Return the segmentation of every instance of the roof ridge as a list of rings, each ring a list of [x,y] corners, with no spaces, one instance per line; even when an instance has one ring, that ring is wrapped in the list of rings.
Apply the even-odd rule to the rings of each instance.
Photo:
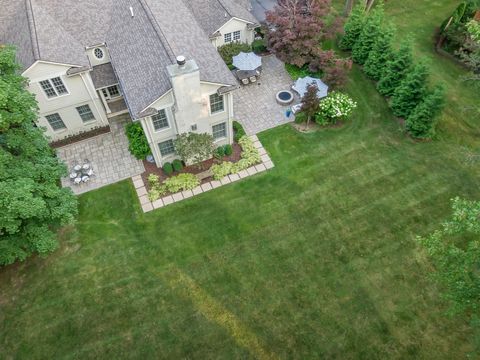
[[[30,37],[32,42],[32,49],[33,55],[35,60],[39,60],[41,58],[40,55],[40,49],[35,21],[32,3],[31,0],[25,0],[27,13],[27,17],[29,26]]]
[[[163,32],[148,4],[143,0],[137,0],[140,4],[144,10],[153,28],[163,47],[166,51],[172,62],[175,62],[176,57],[174,52],[171,46]]]

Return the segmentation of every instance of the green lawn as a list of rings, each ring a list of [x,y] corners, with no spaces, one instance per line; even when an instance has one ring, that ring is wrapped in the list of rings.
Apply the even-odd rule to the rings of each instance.
[[[287,125],[258,135],[277,166],[273,170],[143,215],[129,180],[80,197],[80,219],[75,227],[62,232],[62,248],[46,259],[36,258],[0,271],[0,359],[177,358],[352,358],[375,359],[396,358],[463,359],[470,350],[468,325],[464,319],[445,316],[446,305],[439,297],[440,292],[427,276],[429,269],[413,238],[433,230],[449,213],[449,199],[457,195],[473,199],[480,198],[478,165],[467,161],[467,150],[457,143],[470,144],[478,135],[479,128],[472,118],[456,115],[456,109],[475,97],[455,81],[450,88],[450,106],[441,122],[442,136],[438,141],[417,144],[406,138],[370,82],[354,67],[348,91],[360,105],[352,121],[346,127],[301,135]],[[419,5],[412,0],[389,2],[387,7],[399,20],[420,27],[415,36],[427,55],[428,42],[422,44],[421,35],[430,33],[424,21],[430,10],[436,14],[429,26],[443,18],[449,6]],[[445,60],[437,59],[437,76],[454,79],[459,70]],[[423,10],[409,13],[409,3]]]

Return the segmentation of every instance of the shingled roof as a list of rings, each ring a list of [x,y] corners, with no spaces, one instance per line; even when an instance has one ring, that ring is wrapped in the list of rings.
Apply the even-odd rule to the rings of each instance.
[[[204,31],[210,36],[211,36],[228,21],[233,18],[237,18],[254,24],[258,23],[257,19],[249,12],[243,1],[240,2],[235,0],[183,0],[184,3],[189,9],[195,17],[197,21]]]
[[[166,66],[175,63],[175,56],[182,55],[194,59],[199,64],[201,80],[224,85],[236,85],[236,80],[226,66],[191,12],[182,1],[174,0],[30,0],[0,0],[0,43],[10,43],[16,45],[18,58],[25,70],[37,60],[49,61],[81,67],[90,66],[84,47],[104,44],[108,47],[112,65],[117,75],[132,117],[136,118],[148,106],[171,88],[170,80],[166,72]],[[130,7],[135,15],[131,16]]]

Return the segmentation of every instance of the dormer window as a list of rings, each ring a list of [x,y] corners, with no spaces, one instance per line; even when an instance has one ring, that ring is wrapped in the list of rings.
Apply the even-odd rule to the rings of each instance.
[[[44,92],[47,97],[47,98],[51,98],[58,97],[58,96],[68,94],[68,91],[61,78],[60,77],[56,77],[54,78],[40,81],[39,83]]]
[[[95,48],[94,51],[94,55],[98,60],[102,60],[104,57],[104,52],[103,50],[99,48]]]

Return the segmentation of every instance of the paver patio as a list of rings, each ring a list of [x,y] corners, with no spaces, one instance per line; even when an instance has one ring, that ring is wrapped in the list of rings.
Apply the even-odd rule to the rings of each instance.
[[[287,119],[286,114],[287,106],[282,106],[277,103],[275,98],[278,91],[283,90],[289,90],[293,82],[284,67],[284,64],[273,55],[269,55],[262,58],[262,66],[263,70],[258,82],[247,85],[242,85],[240,89],[236,90],[234,94],[234,109],[235,119],[239,121],[243,126],[248,135],[252,135],[265,130],[293,121],[293,114]],[[298,96],[296,95],[293,104],[300,102]]]
[[[130,120],[129,115],[122,115],[109,119],[111,132],[65,146],[57,149],[57,154],[66,164],[69,170],[77,163],[82,164],[86,158],[91,164],[95,175],[91,178],[89,182],[78,185],[73,185],[69,178],[62,178],[62,186],[67,187],[71,187],[75,194],[79,194],[138,175],[145,171],[142,162],[136,159],[129,153],[128,146],[128,140],[125,135],[124,130],[125,124]]]

